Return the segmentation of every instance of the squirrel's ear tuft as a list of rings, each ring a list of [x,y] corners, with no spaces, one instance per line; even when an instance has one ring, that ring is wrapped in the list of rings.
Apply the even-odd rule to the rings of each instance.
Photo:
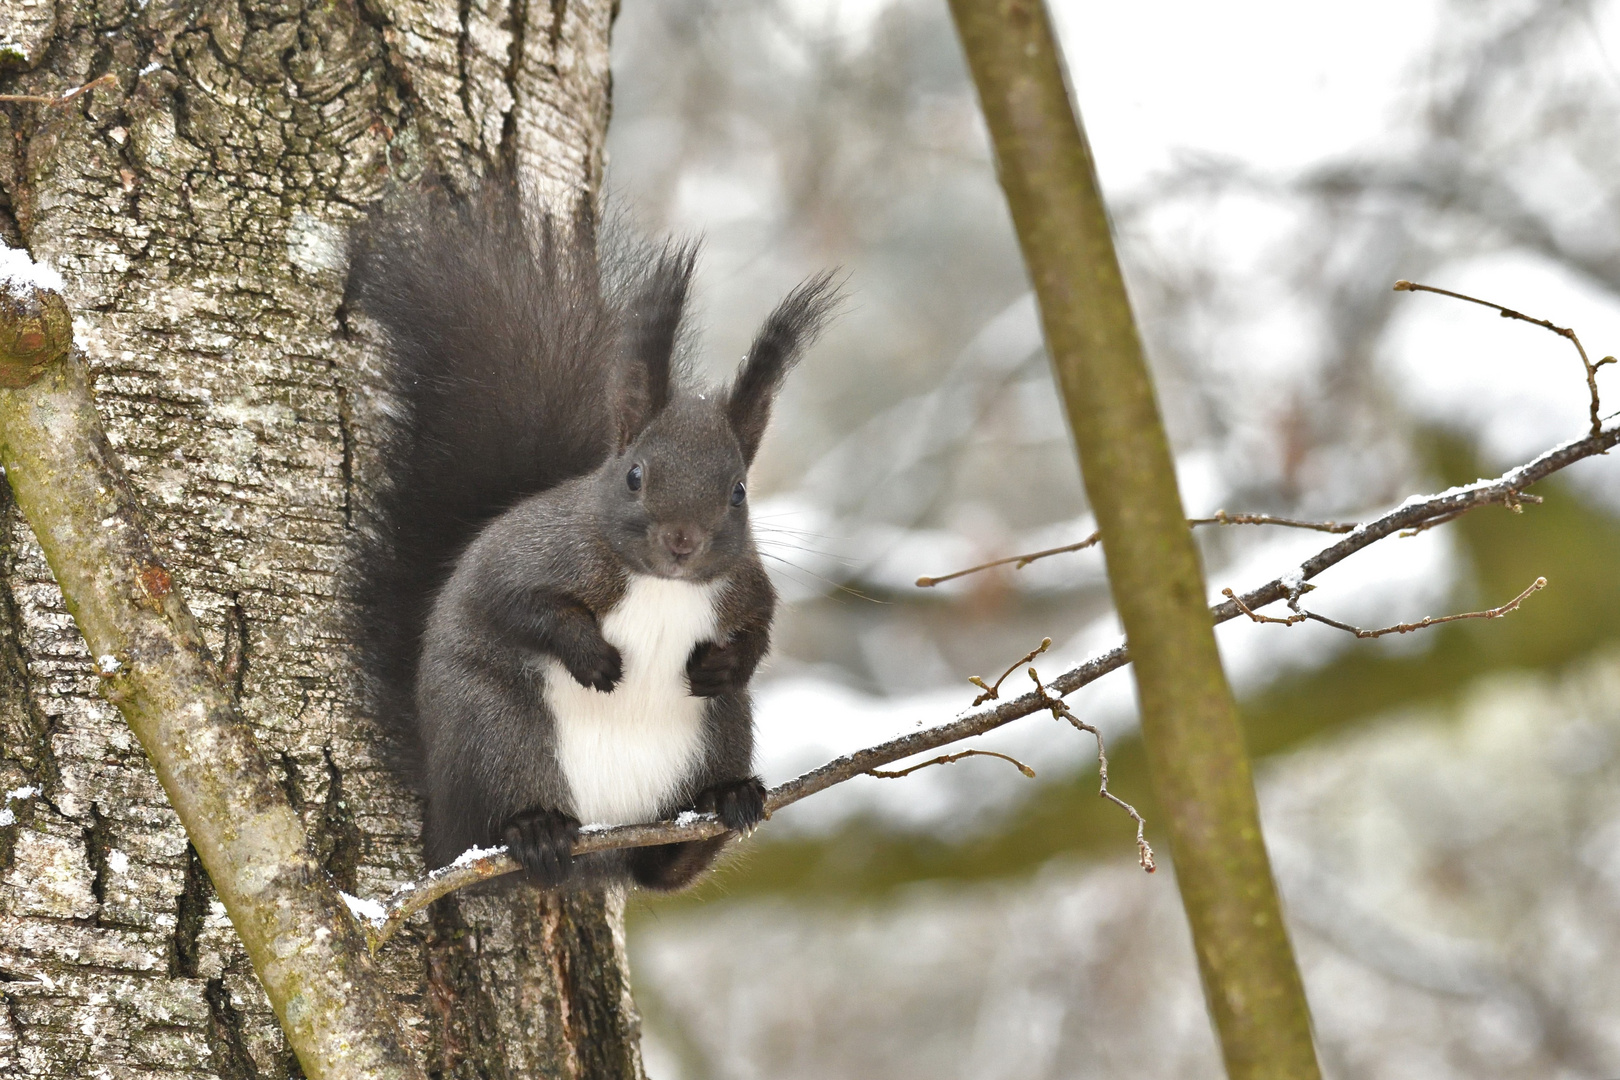
[[[799,285],[772,312],[757,335],[731,387],[727,407],[729,422],[740,444],[745,462],[751,465],[764,435],[774,398],[786,374],[835,313],[841,299],[840,286],[833,271],[825,271]]]
[[[676,343],[696,258],[696,244],[667,245],[656,254],[645,277],[637,284],[625,309],[625,344],[624,361],[613,410],[616,427],[617,450],[623,451],[646,427],[670,401]]]

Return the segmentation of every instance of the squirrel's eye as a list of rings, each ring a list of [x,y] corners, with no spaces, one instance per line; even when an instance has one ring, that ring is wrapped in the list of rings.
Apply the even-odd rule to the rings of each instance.
[[[739,506],[744,502],[746,495],[745,486],[740,480],[733,488],[730,498],[730,502],[732,506]]]
[[[642,484],[642,468],[640,464],[635,464],[629,469],[626,480],[629,491],[640,491]]]

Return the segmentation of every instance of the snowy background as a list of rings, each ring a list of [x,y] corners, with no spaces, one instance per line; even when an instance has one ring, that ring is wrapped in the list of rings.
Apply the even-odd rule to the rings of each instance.
[[[1437,296],[1392,293],[1397,277],[1474,293],[1577,329],[1595,359],[1620,347],[1620,4],[1421,0],[1340,8],[1267,2],[1120,4],[1052,2],[1172,430],[1188,512],[1249,511],[1354,521],[1420,492],[1495,472],[1584,429],[1587,397],[1574,349],[1553,335]],[[609,184],[619,208],[650,230],[702,236],[699,367],[722,378],[767,310],[796,280],[830,265],[847,273],[848,310],[794,375],[754,479],[755,512],[785,600],[774,657],[757,681],[762,771],[771,783],[893,734],[949,719],[971,701],[968,674],[991,676],[1049,635],[1048,676],[1113,643],[1117,633],[1095,549],[920,591],[914,578],[1082,538],[1092,527],[972,92],[939,0],[626,0],[617,28]],[[1620,940],[1620,812],[1614,780],[1620,624],[1620,471],[1608,459],[1585,463],[1519,519],[1498,511],[1372,549],[1319,578],[1315,608],[1365,626],[1503,603],[1541,573],[1552,585],[1508,620],[1370,643],[1325,628],[1227,624],[1219,638],[1260,762],[1268,829],[1331,1076],[1620,1076]],[[694,899],[634,902],[633,941],[654,1077],[1217,1075],[1217,1066],[1171,877],[1135,871],[1127,821],[1095,806],[1092,746],[1036,716],[976,743],[1028,761],[1039,781],[982,758],[892,781],[858,780],[786,810]],[[1203,535],[1212,593],[1268,579],[1326,543],[1320,534],[1225,527]],[[1115,740],[1116,787],[1153,817],[1123,671],[1073,696],[1071,704]]]

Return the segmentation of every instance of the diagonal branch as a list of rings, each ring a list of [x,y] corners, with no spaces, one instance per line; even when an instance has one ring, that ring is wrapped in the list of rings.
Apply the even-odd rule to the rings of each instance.
[[[1360,525],[1295,568],[1243,594],[1234,593],[1210,610],[1217,625],[1277,601],[1299,596],[1305,582],[1380,540],[1484,506],[1529,498],[1523,490],[1581,460],[1600,455],[1620,443],[1620,425],[1558,445],[1498,476],[1431,495],[1414,496],[1377,518]],[[971,710],[953,720],[845,755],[770,789],[766,799],[767,814],[870,771],[983,734],[1029,715],[1050,710],[1051,692],[1063,697],[1128,664],[1130,656],[1122,642],[1045,683],[1042,689],[979,711]],[[412,915],[442,895],[471,884],[518,870],[518,864],[500,848],[437,872],[396,892],[385,904],[385,914],[365,927],[375,947],[394,933]],[[587,826],[574,849],[574,854],[703,839],[725,834],[726,828],[711,814],[686,813],[674,821],[622,826]]]

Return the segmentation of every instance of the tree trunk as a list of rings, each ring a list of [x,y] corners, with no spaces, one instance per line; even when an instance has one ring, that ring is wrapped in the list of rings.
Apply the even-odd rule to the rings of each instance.
[[[374,729],[358,714],[336,610],[335,578],[369,471],[364,343],[343,318],[344,231],[390,182],[436,171],[453,184],[496,163],[514,167],[557,205],[597,190],[608,111],[608,0],[507,6],[434,0],[197,2],[0,0],[0,92],[55,97],[108,71],[117,79],[65,105],[0,104],[0,234],[62,270],[107,429],[151,516],[159,544],[332,875],[347,891],[374,897],[420,872],[418,805],[381,767]],[[0,812],[0,1076],[299,1076],[243,953],[146,760],[115,709],[99,696],[86,652],[30,532],[6,501],[0,526],[0,790],[17,793]],[[637,1028],[623,955],[622,902],[596,895],[562,901],[510,892],[452,899],[385,946],[380,964],[432,1071],[447,1076],[640,1077]]]

